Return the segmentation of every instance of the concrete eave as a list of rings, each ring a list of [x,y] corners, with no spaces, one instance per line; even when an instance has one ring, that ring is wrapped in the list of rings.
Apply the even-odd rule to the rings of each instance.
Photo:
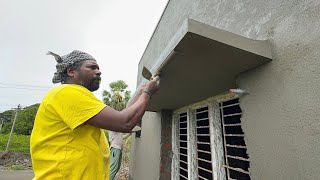
[[[247,71],[271,60],[271,48],[269,42],[265,40],[253,40],[195,21],[191,19],[187,19],[180,28],[164,50],[151,69],[152,73],[160,72],[161,82],[161,89],[152,98],[149,103],[147,109],[149,111],[158,111],[162,109],[176,109],[205,99],[212,96],[226,92],[229,88],[236,88],[235,80],[236,76],[243,72]],[[136,89],[139,90],[142,85],[147,83],[147,80],[143,80]],[[137,95],[137,90],[131,99],[131,101]]]

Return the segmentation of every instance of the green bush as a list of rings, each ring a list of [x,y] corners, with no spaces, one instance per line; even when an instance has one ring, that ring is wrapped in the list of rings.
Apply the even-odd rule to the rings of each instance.
[[[28,135],[19,135],[13,134],[9,148],[9,151],[12,152],[30,153],[30,136]],[[9,134],[0,134],[0,151],[5,151],[9,137]]]

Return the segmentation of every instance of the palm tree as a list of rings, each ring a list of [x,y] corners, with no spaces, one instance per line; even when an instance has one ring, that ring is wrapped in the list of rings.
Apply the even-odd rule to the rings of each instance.
[[[103,90],[103,95],[102,93],[103,98],[103,102],[107,105],[119,111],[123,110],[126,106],[126,105],[129,100],[131,96],[131,91],[126,90],[128,86],[123,80],[119,80],[109,84],[109,86],[111,90],[111,92],[107,91],[108,90]]]

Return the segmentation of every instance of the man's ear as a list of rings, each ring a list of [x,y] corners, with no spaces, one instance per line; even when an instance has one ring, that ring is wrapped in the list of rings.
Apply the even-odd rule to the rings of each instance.
[[[77,71],[75,68],[67,68],[67,73],[69,77],[74,77],[76,75]]]

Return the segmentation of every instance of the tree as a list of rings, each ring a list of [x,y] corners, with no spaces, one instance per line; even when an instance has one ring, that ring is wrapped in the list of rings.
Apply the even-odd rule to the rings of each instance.
[[[36,114],[39,107],[39,104],[34,104],[36,105],[29,106],[20,111],[18,115],[14,132],[17,134],[26,135],[30,135],[32,130]]]
[[[110,92],[106,90],[103,90],[103,102],[107,105],[119,111],[123,110],[126,106],[126,105],[129,100],[131,96],[131,91],[127,90],[126,90],[128,86],[123,80],[119,80],[109,84],[109,86],[111,90]]]
[[[131,92],[127,90],[126,90],[128,86],[123,80],[119,80],[109,84],[111,91],[103,90],[103,102],[107,105],[119,111],[123,110],[126,106],[131,96]],[[124,153],[123,157],[124,163],[123,162],[120,169],[123,169],[124,166],[128,167],[128,165],[130,158],[130,153],[129,155],[131,144],[131,138],[128,138],[124,143],[124,148],[123,146]],[[106,131],[106,135],[108,140],[109,140],[108,133],[108,131]]]
[[[15,126],[14,133],[17,134],[26,135],[30,135],[32,130],[34,121],[37,111],[39,107],[39,104],[35,104],[30,106],[24,108],[24,109],[19,110]],[[10,133],[13,122],[15,110],[9,110],[2,113],[0,113],[0,118],[5,118],[8,120],[3,126],[1,133],[5,134],[6,133]]]

